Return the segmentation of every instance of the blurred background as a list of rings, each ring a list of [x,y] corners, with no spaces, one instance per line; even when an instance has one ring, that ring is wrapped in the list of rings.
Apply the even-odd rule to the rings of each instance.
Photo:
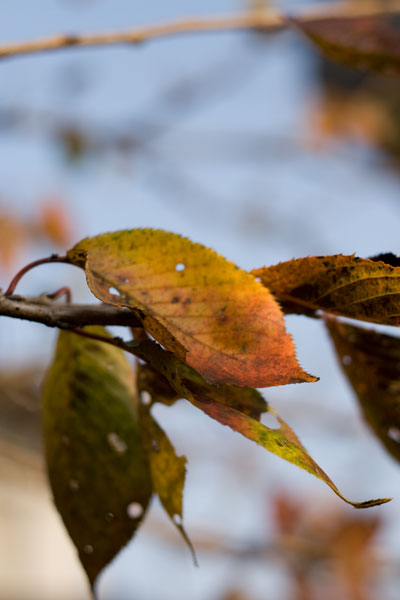
[[[400,205],[400,87],[396,79],[360,75],[322,59],[299,33],[229,32],[179,36],[130,47],[111,46],[13,58],[0,62],[0,286],[4,289],[15,272],[29,261],[66,249],[85,236],[118,229],[145,226],[175,231],[209,246],[247,270],[300,256],[356,252],[362,258],[388,251],[399,253]],[[265,390],[265,397],[291,425],[316,461],[326,470],[344,494],[354,500],[394,495],[391,504],[361,512],[343,504],[325,485],[213,421],[183,400],[171,407],[156,405],[153,413],[188,462],[184,522],[198,553],[200,568],[195,568],[184,544],[156,501],[134,540],[100,576],[97,587],[98,600],[331,600],[397,600],[400,581],[400,469],[363,422],[355,397],[342,374],[322,323],[294,315],[287,318],[304,369],[320,377],[320,382]],[[52,502],[45,475],[40,442],[40,384],[54,347],[56,333],[40,325],[1,318],[0,329],[0,600],[87,600],[89,596],[83,571]],[[306,3],[299,1],[202,0],[165,2],[130,0],[1,0],[0,39],[2,43],[54,34],[127,28],[194,15],[208,15],[270,7],[295,13]],[[17,291],[32,296],[70,285],[74,301],[91,301],[81,272],[65,265],[45,265],[26,276]]]

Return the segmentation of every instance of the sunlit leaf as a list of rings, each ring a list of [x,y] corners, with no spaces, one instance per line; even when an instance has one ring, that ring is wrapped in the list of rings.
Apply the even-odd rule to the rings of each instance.
[[[400,12],[377,14],[315,18],[294,20],[297,26],[330,58],[348,66],[364,70],[387,74],[400,74]]]
[[[273,266],[252,270],[253,275],[260,278],[263,284],[278,298],[286,312],[298,312],[310,315],[317,310],[362,320],[385,324],[396,325],[400,323],[400,269],[383,262],[369,259],[362,259],[354,256],[332,255],[333,256],[310,257],[295,259]]]
[[[196,559],[193,547],[183,526],[183,494],[186,472],[186,458],[182,456],[177,456],[174,447],[165,433],[151,415],[147,408],[143,407],[141,413],[143,443],[149,461],[154,492],[158,495],[162,504],[172,521],[181,533],[189,548],[196,564]]]
[[[386,448],[396,459],[400,461],[400,339],[370,330],[329,319],[327,323],[328,330],[333,341],[342,367],[356,393],[360,403],[364,417]]]
[[[225,385],[224,400],[224,405],[219,400],[223,397],[219,395],[220,386],[209,385],[200,375],[173,355],[151,341],[140,342],[140,348],[135,344],[135,351],[142,358],[147,361],[169,381],[171,385],[178,393],[207,414],[221,423],[228,426],[282,458],[303,469],[325,482],[336,494],[346,502],[358,508],[364,508],[384,503],[390,499],[380,499],[357,503],[350,501],[343,497],[335,485],[326,474],[309,455],[289,426],[281,419],[270,406],[266,410],[278,418],[279,428],[275,429],[262,424],[257,420],[229,406],[227,401],[229,397],[229,387]]]
[[[69,332],[61,332],[54,361],[46,379],[43,395],[43,421],[47,467],[56,506],[78,551],[80,560],[86,571],[92,585],[100,572],[129,540],[141,522],[152,492],[151,475],[140,437],[133,373],[123,351],[104,343],[81,337]],[[87,330],[106,336],[105,330],[99,326]]]
[[[101,235],[85,239],[68,252],[68,258],[72,263],[85,268],[89,287],[98,299],[106,303],[134,309],[143,322],[145,329],[164,346],[199,372],[210,382],[263,387],[316,380],[304,372],[297,363],[292,339],[286,332],[281,310],[270,293],[247,273],[211,250],[178,235],[159,230],[136,229]]]

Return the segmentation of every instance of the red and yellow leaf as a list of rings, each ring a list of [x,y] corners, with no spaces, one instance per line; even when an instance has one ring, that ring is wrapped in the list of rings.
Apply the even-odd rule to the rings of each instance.
[[[67,253],[71,263],[85,268],[89,287],[96,297],[105,303],[133,309],[149,333],[165,347],[200,373],[211,383],[258,387],[264,387],[316,380],[301,369],[296,359],[293,341],[286,331],[281,310],[271,294],[248,274],[212,250],[178,235],[160,230],[136,229],[101,235],[83,240]]]
[[[164,376],[181,397],[185,398],[208,415],[223,424],[228,426],[282,458],[303,469],[325,482],[336,494],[346,502],[358,508],[364,508],[384,503],[390,499],[380,499],[357,503],[345,499],[335,485],[326,474],[309,455],[289,426],[280,419],[272,408],[267,406],[265,411],[276,415],[280,425],[279,429],[275,429],[265,426],[256,419],[231,407],[238,403],[237,398],[229,405],[229,386],[213,386],[204,381],[199,374],[170,353],[164,350],[156,344],[148,340],[135,345],[134,352]],[[240,387],[232,390],[233,396],[240,393]],[[219,392],[224,387],[224,394]]]

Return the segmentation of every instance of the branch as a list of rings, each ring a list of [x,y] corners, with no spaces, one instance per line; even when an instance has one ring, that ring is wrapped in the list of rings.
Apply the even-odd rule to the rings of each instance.
[[[223,30],[258,29],[274,31],[287,27],[286,18],[276,13],[261,11],[255,11],[251,13],[204,18],[195,17],[147,27],[117,32],[109,32],[94,34],[85,34],[67,35],[63,34],[35,40],[0,45],[0,58],[56,50],[73,46],[94,46],[116,44],[137,44],[151,39],[189,33],[219,31]]]
[[[40,39],[24,41],[0,45],[0,59],[13,56],[58,50],[71,47],[128,44],[138,44],[152,39],[192,33],[208,32],[228,30],[257,30],[274,32],[287,28],[291,23],[285,16],[276,12],[263,10],[255,10],[247,13],[206,17],[190,17],[175,21],[122,31],[97,33],[61,34]],[[374,2],[363,2],[362,6],[341,2],[330,2],[319,9],[312,5],[302,9],[300,19],[310,19],[323,17],[352,16],[382,14],[399,8],[399,0],[389,0],[383,8]]]
[[[50,327],[56,327],[62,329],[70,329],[83,327],[87,325],[94,325],[138,327],[142,326],[136,316],[130,311],[103,304],[84,305],[74,304],[61,304],[48,300],[45,296],[38,298],[25,298],[18,296],[7,297],[0,294],[0,315],[40,323]]]

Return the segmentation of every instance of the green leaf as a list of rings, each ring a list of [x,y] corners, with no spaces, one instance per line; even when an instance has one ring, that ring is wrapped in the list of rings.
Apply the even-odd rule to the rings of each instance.
[[[353,256],[333,255],[295,259],[272,266],[253,270],[252,274],[260,279],[277,298],[287,313],[294,312],[310,315],[318,310],[342,316],[384,324],[396,325],[400,323],[400,267],[391,265],[381,260],[363,259]]]
[[[333,340],[340,364],[357,396],[365,419],[380,440],[396,460],[400,461],[400,339],[371,330],[339,322],[333,319],[329,319],[326,324],[330,335]]]
[[[186,472],[186,460],[184,456],[178,457],[172,444],[165,433],[151,415],[147,407],[143,406],[141,412],[143,444],[149,460],[154,492],[158,495],[163,506],[174,524],[182,535],[192,554],[195,564],[197,564],[194,549],[183,526],[183,494]]]
[[[70,262],[85,269],[89,287],[96,297],[105,303],[133,309],[136,316],[142,320],[145,329],[158,341],[180,359],[198,371],[211,383],[263,387],[317,380],[301,369],[297,361],[293,342],[286,330],[281,310],[271,294],[251,276],[212,250],[178,235],[160,230],[134,229],[84,239],[67,253]]]
[[[327,56],[338,62],[348,66],[366,71],[371,71],[383,74],[400,74],[400,12],[378,14],[359,14],[351,16],[334,16],[322,18],[297,19],[293,21]]]
[[[133,373],[124,353],[111,345],[67,332],[60,332],[54,361],[46,378],[43,394],[43,426],[47,467],[56,506],[77,549],[80,560],[92,585],[100,572],[130,539],[141,522],[152,493],[151,475],[146,456],[142,447],[138,422],[138,412]],[[102,327],[90,327],[85,330],[97,334],[108,335]]]
[[[164,350],[152,341],[144,341],[139,344],[135,342],[132,351],[141,358],[150,363],[152,367],[164,376],[181,397],[185,398],[211,417],[228,426],[282,458],[303,469],[325,482],[341,499],[357,508],[366,508],[387,502],[391,499],[380,499],[361,502],[353,502],[346,499],[327,475],[309,455],[289,426],[280,419],[272,408],[268,406],[266,411],[276,415],[280,425],[279,429],[275,429],[265,426],[256,419],[240,412],[229,405],[229,386],[223,386],[225,391],[221,394],[221,387],[208,384],[201,376],[170,353]],[[233,404],[237,403],[236,393],[241,389],[232,390]]]

